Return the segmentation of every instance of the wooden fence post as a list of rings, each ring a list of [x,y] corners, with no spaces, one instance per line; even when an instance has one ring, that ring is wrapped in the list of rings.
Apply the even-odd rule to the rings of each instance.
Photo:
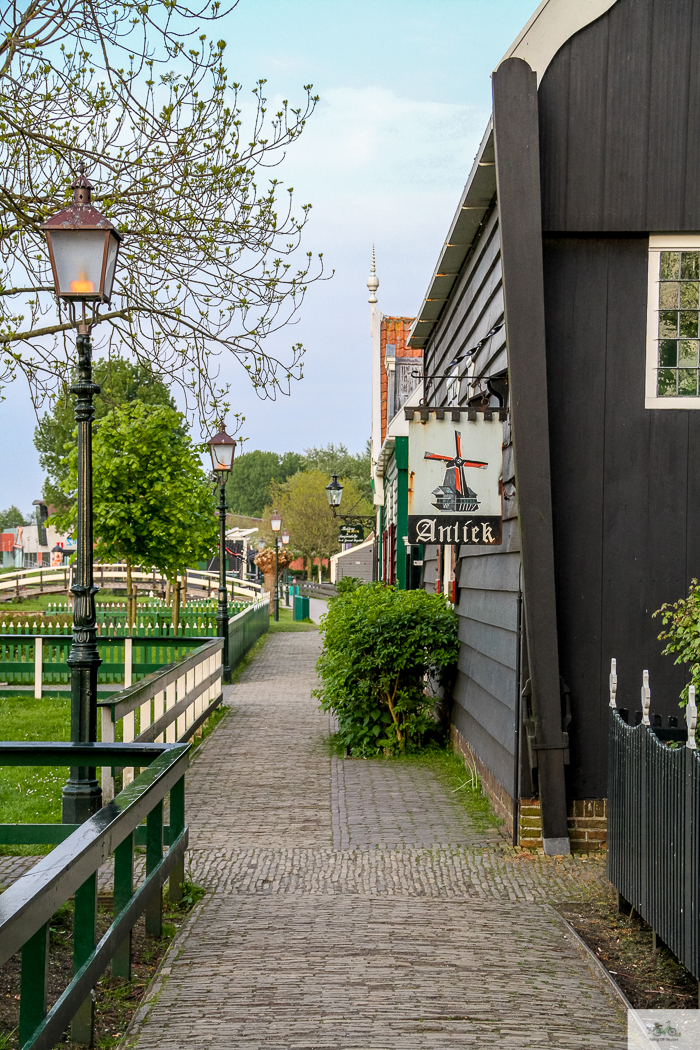
[[[35,636],[34,641],[34,697],[41,700],[42,694],[43,653],[43,638],[40,636]]]

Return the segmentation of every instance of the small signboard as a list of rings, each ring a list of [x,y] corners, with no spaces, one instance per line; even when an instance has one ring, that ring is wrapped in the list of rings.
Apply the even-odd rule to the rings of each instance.
[[[346,524],[341,526],[338,537],[338,543],[349,543],[356,544],[364,540],[364,530],[362,525]]]
[[[502,513],[501,485],[503,427],[496,414],[491,420],[484,419],[483,413],[477,413],[477,420],[456,422],[431,416],[426,422],[415,419],[409,423],[408,544],[501,545]]]

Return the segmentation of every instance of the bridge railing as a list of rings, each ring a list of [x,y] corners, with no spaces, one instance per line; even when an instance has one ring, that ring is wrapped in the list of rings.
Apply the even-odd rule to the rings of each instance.
[[[0,966],[21,950],[19,1045],[24,1050],[50,1050],[61,1041],[63,1033],[70,1023],[72,1040],[92,1046],[94,1027],[92,989],[111,961],[113,975],[130,978],[131,954],[130,931],[144,911],[147,935],[162,936],[162,887],[170,877],[170,900],[181,900],[188,832],[185,822],[185,775],[189,762],[189,744],[99,744],[0,742],[0,766],[37,765],[115,768],[126,764],[142,767],[142,773],[83,825],[0,825],[0,842],[30,844],[57,844],[55,848],[0,895]],[[74,896],[73,978],[51,1008],[47,1009],[48,955],[51,917]],[[98,869],[110,854],[114,855],[113,919],[109,928],[96,944]],[[138,843],[146,846],[146,880],[134,889],[134,846]],[[170,827],[163,826],[164,801],[169,794]]]
[[[10,600],[37,593],[67,593],[72,583],[72,566],[42,567],[34,567],[0,575],[0,600]],[[218,589],[218,573],[201,570],[187,570],[184,574],[186,594],[191,594],[196,598],[215,599]],[[107,564],[96,563],[94,567],[95,584],[102,589],[126,588],[127,573],[125,563]],[[164,592],[167,580],[154,569],[150,571],[132,569],[132,583],[142,592]],[[261,586],[248,580],[243,581],[227,573],[227,586],[233,597],[252,598],[260,594]]]
[[[210,716],[222,701],[222,660],[223,638],[209,639],[185,658],[151,673],[138,683],[107,699],[97,702],[101,713],[101,741],[111,743],[116,741],[120,722],[122,739],[126,743],[183,743],[189,740]],[[105,801],[114,795],[114,779],[112,770],[106,766],[102,771],[102,793]],[[134,777],[134,766],[123,769],[123,782],[126,786]]]

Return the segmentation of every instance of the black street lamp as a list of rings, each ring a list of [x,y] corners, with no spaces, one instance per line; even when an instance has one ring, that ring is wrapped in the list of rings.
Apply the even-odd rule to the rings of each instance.
[[[220,487],[219,510],[220,533],[219,538],[219,552],[220,560],[218,602],[216,619],[217,625],[217,636],[224,639],[222,658],[222,673],[224,682],[230,682],[228,618],[228,601],[226,579],[226,549],[225,545],[226,511],[225,485],[232,466],[237,442],[227,434],[222,424],[221,430],[208,441],[214,473]]]
[[[71,674],[71,742],[95,742],[97,726],[97,677],[100,660],[96,639],[95,595],[99,589],[94,584],[93,569],[92,445],[93,399],[100,389],[92,380],[91,328],[97,322],[100,303],[110,303],[121,236],[109,220],[92,206],[91,186],[82,171],[73,184],[74,203],[48,219],[41,227],[46,234],[56,296],[67,303],[71,320],[77,328],[78,380],[69,388],[76,397],[75,416],[77,427],[78,471],[76,572],[73,587],[73,639],[68,661]],[[102,795],[94,767],[71,767],[69,779],[63,789],[62,818],[64,823],[83,823],[101,807]]]
[[[279,597],[278,574],[279,536],[282,520],[276,509],[274,513],[271,517],[270,522],[271,528],[275,535],[275,582],[274,605],[274,621],[279,622]]]
[[[366,524],[372,526],[376,523],[374,515],[368,515],[350,514],[342,515],[337,513],[337,509],[340,506],[344,487],[339,483],[337,474],[333,473],[331,483],[326,486],[327,498],[334,518],[356,524]]]

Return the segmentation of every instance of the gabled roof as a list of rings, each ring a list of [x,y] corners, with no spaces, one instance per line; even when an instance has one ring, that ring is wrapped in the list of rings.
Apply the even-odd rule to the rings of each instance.
[[[419,349],[426,346],[480,229],[482,223],[495,198],[496,180],[493,123],[491,119],[484,135],[421,308],[414,323],[408,345]],[[529,21],[501,61],[514,57],[524,59],[537,74],[539,82],[555,54],[571,36],[607,12],[618,0],[543,0]]]
[[[571,36],[603,15],[615,4],[618,0],[543,0],[524,28],[503,57],[501,62],[513,57],[521,58],[527,62],[533,71],[537,73],[538,85],[555,54]]]

